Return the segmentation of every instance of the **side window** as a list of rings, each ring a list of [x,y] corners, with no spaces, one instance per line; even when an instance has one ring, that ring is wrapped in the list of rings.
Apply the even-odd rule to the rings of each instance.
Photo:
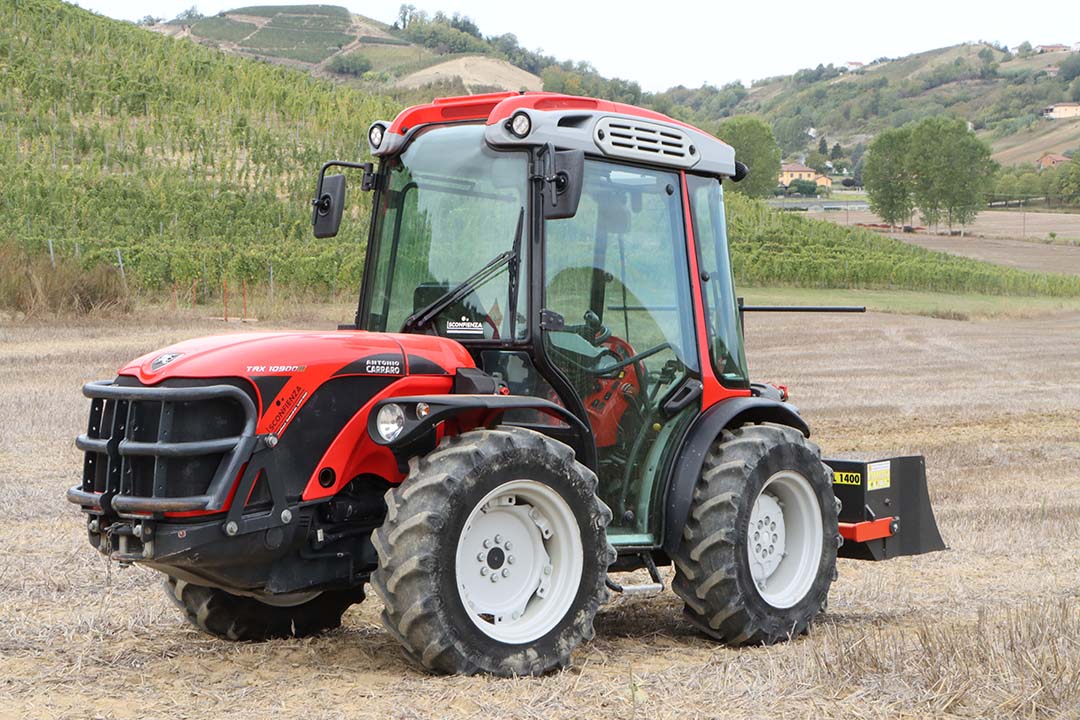
[[[579,210],[573,218],[551,221],[546,224],[545,308],[563,316],[567,330],[546,334],[558,362],[573,380],[587,384],[592,372],[582,371],[581,364],[591,365],[603,354],[609,361],[650,353],[641,361],[654,377],[653,392],[669,386],[687,370],[698,370],[685,252],[685,236],[678,174],[589,160]]]
[[[733,273],[730,264],[721,184],[718,179],[687,175],[687,184],[690,197],[691,211],[700,269],[709,276],[703,284],[703,295],[711,359],[717,377],[727,386],[744,387],[748,384],[743,340],[734,291]]]

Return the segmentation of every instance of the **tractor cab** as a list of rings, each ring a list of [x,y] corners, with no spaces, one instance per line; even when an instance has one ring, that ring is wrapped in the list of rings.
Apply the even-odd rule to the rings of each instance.
[[[617,545],[655,546],[662,530],[660,494],[680,440],[702,409],[724,397],[751,395],[727,246],[721,180],[739,174],[731,147],[693,128],[639,108],[572,96],[513,93],[446,100],[404,111],[393,123],[374,123],[369,136],[372,153],[382,161],[365,182],[374,189],[374,207],[364,280],[355,328],[377,332],[423,333],[453,339],[468,349],[477,366],[513,395],[541,398],[566,408],[590,431],[583,438],[552,428],[548,417],[525,408],[507,414],[502,421],[540,428],[571,443],[600,476],[600,495],[615,512],[609,535]],[[343,200],[331,197],[314,211],[317,233],[328,234],[318,222]]]

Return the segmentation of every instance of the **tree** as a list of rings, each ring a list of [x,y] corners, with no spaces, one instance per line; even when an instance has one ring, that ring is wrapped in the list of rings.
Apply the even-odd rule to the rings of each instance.
[[[818,153],[823,156],[827,156],[829,151],[826,135],[821,135],[818,146]]]
[[[871,142],[863,158],[862,179],[866,188],[871,209],[889,225],[896,225],[906,221],[911,215],[914,207],[912,180],[909,170],[908,159],[911,143],[911,129],[905,128],[884,130]]]
[[[926,223],[946,221],[951,232],[954,224],[965,225],[972,221],[982,207],[993,176],[994,166],[989,145],[975,136],[963,120],[941,117],[923,119],[911,130],[908,166],[912,179],[912,192],[914,201]]]
[[[795,153],[805,148],[808,137],[807,129],[809,124],[801,115],[790,115],[778,119],[773,126],[774,136],[784,153]]]
[[[1065,82],[1069,82],[1080,76],[1080,53],[1072,53],[1064,60],[1059,65],[1059,78]]]
[[[398,16],[398,25],[402,30],[406,29],[411,19],[415,16],[417,9],[413,4],[403,4],[399,7]]]
[[[152,26],[163,22],[164,18],[154,16],[148,14],[138,21],[136,24],[142,26]]]
[[[198,20],[203,18],[203,15],[198,11],[197,6],[191,6],[191,7],[177,15],[171,22],[170,24],[175,24],[184,25],[193,23]]]
[[[819,152],[813,152],[806,155],[805,164],[821,174],[828,174],[830,169],[827,164],[828,160],[827,156]]]
[[[729,119],[720,124],[717,135],[735,149],[737,159],[746,164],[749,169],[748,175],[739,183],[730,185],[732,190],[754,197],[767,197],[777,185],[780,166],[780,150],[769,125],[759,118],[751,116],[741,116]]]
[[[837,160],[843,157],[843,151],[841,146],[839,143],[835,143],[832,148],[830,154],[830,160]]]
[[[1069,96],[1071,101],[1076,102],[1080,102],[1080,77],[1076,77],[1069,86]]]
[[[788,194],[798,194],[804,196],[816,196],[819,190],[819,186],[814,181],[802,179],[796,179],[789,184]]]

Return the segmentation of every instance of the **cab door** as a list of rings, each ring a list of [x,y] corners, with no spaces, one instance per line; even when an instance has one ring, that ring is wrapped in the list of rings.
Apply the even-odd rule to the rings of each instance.
[[[574,218],[545,221],[543,278],[545,321],[542,341],[547,358],[564,374],[585,407],[597,447],[600,496],[613,509],[612,542],[621,545],[653,545],[660,479],[685,428],[699,410],[700,372],[690,288],[683,206],[679,173],[587,159],[580,207]]]

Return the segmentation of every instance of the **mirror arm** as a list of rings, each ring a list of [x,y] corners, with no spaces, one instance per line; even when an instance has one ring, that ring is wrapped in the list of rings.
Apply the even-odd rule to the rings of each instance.
[[[320,207],[327,208],[330,201],[329,195],[323,195],[323,182],[326,171],[332,167],[340,167],[364,170],[361,186],[361,190],[368,191],[373,190],[375,186],[374,164],[369,162],[359,163],[335,160],[331,160],[322,165],[319,172],[315,196],[312,201],[313,211],[313,225]]]

